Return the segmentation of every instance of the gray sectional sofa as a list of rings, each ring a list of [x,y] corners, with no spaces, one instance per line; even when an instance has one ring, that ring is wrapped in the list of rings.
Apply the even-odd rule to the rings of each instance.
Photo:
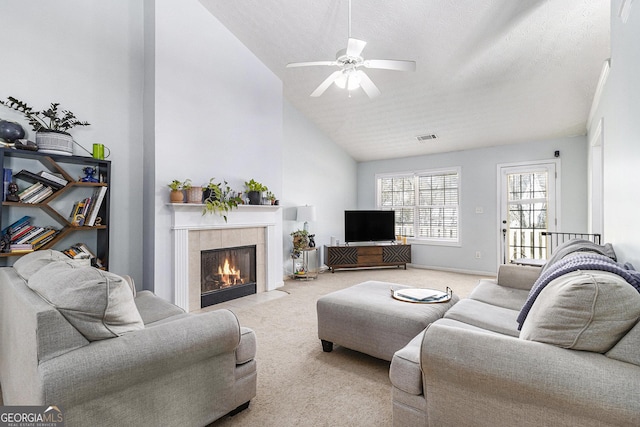
[[[256,338],[254,332],[241,326],[233,313],[225,309],[199,314],[190,314],[147,291],[136,292],[129,279],[88,266],[84,260],[72,260],[57,251],[38,251],[20,258],[12,267],[0,267],[0,380],[4,405],[55,405],[61,408],[66,426],[105,426],[124,425],[147,426],[204,426],[229,413],[245,408],[256,394]]]
[[[390,368],[394,426],[636,426],[640,425],[640,288],[639,275],[628,266],[617,265],[615,272],[610,271],[604,255],[571,251],[551,261],[543,268],[509,265],[501,266],[496,280],[481,280],[468,298],[461,300],[402,349],[395,353]],[[590,269],[593,263],[605,263],[607,267]],[[525,317],[522,307],[529,307]]]

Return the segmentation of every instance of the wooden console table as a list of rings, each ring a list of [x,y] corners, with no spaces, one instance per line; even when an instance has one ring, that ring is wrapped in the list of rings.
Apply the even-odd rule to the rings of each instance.
[[[379,245],[357,246],[330,246],[324,245],[324,255],[325,263],[333,273],[336,268],[380,267],[385,266],[403,266],[406,270],[406,264],[411,262],[411,245]]]

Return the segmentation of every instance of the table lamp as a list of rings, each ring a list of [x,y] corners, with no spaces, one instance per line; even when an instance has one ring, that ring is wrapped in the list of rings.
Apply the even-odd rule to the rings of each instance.
[[[306,205],[305,206],[301,206],[297,208],[297,218],[296,216],[297,221],[304,222],[303,230],[308,231],[309,228],[308,223],[310,221],[315,221],[316,218],[315,207]]]

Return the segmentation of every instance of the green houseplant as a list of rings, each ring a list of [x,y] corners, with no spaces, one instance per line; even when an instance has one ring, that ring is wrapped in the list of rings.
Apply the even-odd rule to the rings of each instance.
[[[244,184],[246,188],[250,206],[251,205],[261,205],[262,193],[269,190],[266,186],[252,179]]]
[[[303,249],[309,248],[309,235],[308,231],[304,230],[296,230],[290,234],[293,239],[293,257],[298,259]]]
[[[0,100],[0,104],[19,112],[23,114],[32,128],[36,133],[36,143],[41,151],[56,154],[72,154],[73,150],[73,139],[68,131],[77,126],[89,126],[90,123],[78,120],[74,113],[68,110],[63,110],[59,109],[59,103],[51,103],[49,108],[45,110],[37,111],[26,103],[15,98],[16,97],[9,96],[6,101]]]
[[[223,184],[214,182],[214,178],[211,178],[208,184],[203,187],[203,191],[207,192],[204,203],[203,215],[208,213],[217,214],[223,217],[226,223],[227,221],[227,213],[238,206],[242,202],[241,197],[232,190],[226,180]]]
[[[184,189],[184,183],[178,180],[174,180],[167,185],[170,189],[170,203],[183,203],[184,199],[184,194],[182,190]]]

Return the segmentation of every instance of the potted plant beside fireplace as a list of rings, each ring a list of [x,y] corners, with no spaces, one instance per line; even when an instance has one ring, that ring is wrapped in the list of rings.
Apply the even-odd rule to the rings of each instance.
[[[48,109],[40,111],[36,111],[26,103],[10,96],[4,101],[0,100],[0,104],[19,112],[23,114],[32,128],[36,133],[36,143],[39,151],[52,154],[73,155],[73,137],[67,132],[72,128],[78,126],[89,126],[90,123],[78,120],[75,115],[71,111],[59,109],[59,103],[51,103]]]

